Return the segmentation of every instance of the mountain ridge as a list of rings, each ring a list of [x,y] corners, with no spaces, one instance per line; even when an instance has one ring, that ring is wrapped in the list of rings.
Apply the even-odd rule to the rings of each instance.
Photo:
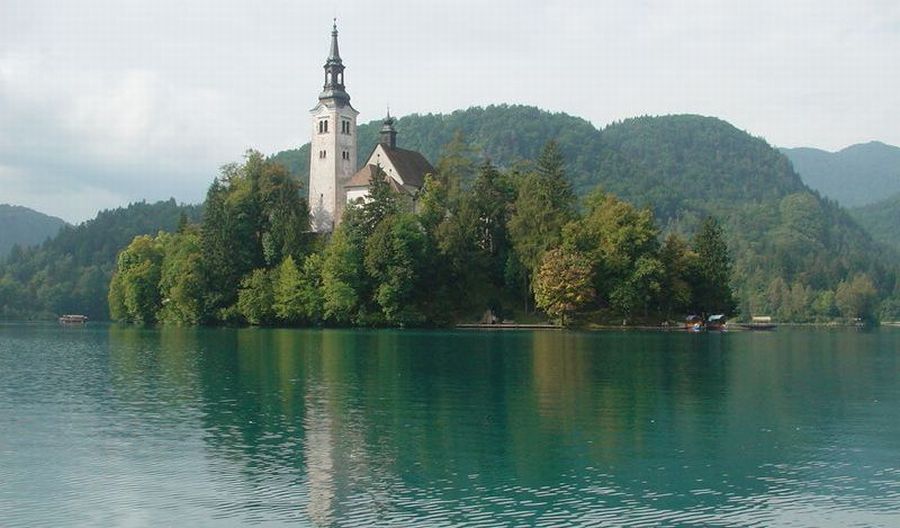
[[[24,206],[4,203],[0,203],[0,260],[6,257],[12,248],[17,245],[23,248],[38,245],[58,233],[60,229],[68,224],[64,220],[35,210]]]
[[[844,206],[853,207],[863,206],[880,201],[886,196],[900,192],[900,148],[877,140],[847,146],[835,152],[809,147],[783,148],[778,149],[790,159],[795,169],[807,185]]]

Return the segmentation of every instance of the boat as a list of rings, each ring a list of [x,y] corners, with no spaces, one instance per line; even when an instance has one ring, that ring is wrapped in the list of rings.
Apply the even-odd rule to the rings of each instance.
[[[84,315],[76,314],[65,314],[60,316],[58,320],[60,324],[69,325],[77,325],[84,324],[88,321],[88,317]]]
[[[777,328],[777,324],[775,324],[770,316],[753,316],[750,323],[744,323],[740,324],[740,327],[747,330],[773,330]]]
[[[716,314],[710,316],[707,320],[706,326],[707,330],[714,331],[726,331],[726,318],[724,314]]]
[[[705,329],[704,322],[702,317],[697,315],[690,315],[685,318],[684,329],[690,332],[701,332]]]

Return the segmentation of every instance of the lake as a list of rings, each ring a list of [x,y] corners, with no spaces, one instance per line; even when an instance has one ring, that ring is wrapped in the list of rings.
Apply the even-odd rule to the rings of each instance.
[[[496,526],[900,526],[900,330],[805,329],[697,335],[675,332],[454,331],[199,329],[148,329],[90,324],[84,327],[0,324],[0,526]]]

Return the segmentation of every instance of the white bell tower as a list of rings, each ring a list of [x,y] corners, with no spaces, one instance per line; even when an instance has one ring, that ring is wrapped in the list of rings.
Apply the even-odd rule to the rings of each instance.
[[[311,229],[316,232],[331,232],[339,222],[346,202],[345,185],[356,172],[357,164],[356,120],[358,113],[350,104],[350,98],[344,87],[344,69],[338,48],[336,22],[333,27],[330,52],[324,67],[325,73],[325,83],[317,105],[311,111],[311,127],[309,193],[308,200],[311,218]]]

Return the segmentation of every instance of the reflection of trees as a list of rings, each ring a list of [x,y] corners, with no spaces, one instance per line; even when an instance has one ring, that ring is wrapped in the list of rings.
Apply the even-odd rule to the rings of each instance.
[[[148,407],[144,410],[165,413],[172,413],[182,411],[196,400],[199,389],[197,344],[197,330],[188,328],[166,328],[154,330],[130,326],[114,326],[109,326],[109,345],[111,380],[118,399],[125,403],[139,403]]]
[[[685,486],[705,487],[714,481],[750,496],[766,493],[767,483],[755,478],[762,463],[777,464],[802,458],[802,447],[817,442],[807,426],[839,430],[846,405],[810,417],[807,408],[829,409],[828,402],[872,401],[871,381],[882,376],[881,387],[899,371],[895,355],[886,354],[877,369],[869,358],[853,353],[854,346],[877,347],[879,335],[807,333],[741,334],[515,332],[466,333],[336,330],[312,331],[241,329],[163,329],[158,331],[113,327],[110,331],[112,384],[121,399],[156,400],[163,413],[190,408],[190,420],[200,420],[214,475],[228,483],[232,510],[269,511],[287,518],[302,517],[317,525],[335,524],[342,519],[413,514],[436,498],[450,506],[467,502],[491,510],[487,497],[575,480],[585,489],[601,483],[633,501],[648,491],[673,493],[663,502],[672,509],[722,505],[728,496],[691,496]]]

